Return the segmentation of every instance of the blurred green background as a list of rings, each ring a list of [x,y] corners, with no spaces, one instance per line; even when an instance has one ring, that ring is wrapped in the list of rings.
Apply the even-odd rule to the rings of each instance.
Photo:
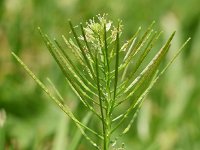
[[[156,22],[156,26],[165,32],[162,37],[163,42],[173,30],[178,30],[170,52],[165,61],[170,59],[174,53],[189,36],[193,38],[173,65],[156,85],[147,98],[141,110],[133,127],[128,134],[120,139],[119,143],[125,143],[126,150],[200,150],[200,69],[199,65],[200,55],[200,4],[199,0],[106,0],[19,0],[0,0],[0,111],[5,110],[7,115],[5,124],[0,127],[0,150],[65,150],[72,149],[72,139],[76,130],[75,126],[55,104],[54,105],[44,93],[26,73],[22,68],[11,56],[11,51],[14,51],[46,84],[46,77],[49,77],[53,81],[75,113],[81,118],[86,114],[79,103],[77,98],[65,83],[64,78],[42,41],[37,29],[39,25],[44,32],[59,39],[62,34],[68,35],[69,29],[67,21],[70,18],[76,25],[80,22],[84,22],[98,14],[108,13],[110,18],[114,20],[121,19],[124,25],[124,40],[130,38],[139,26],[146,28],[154,19]],[[90,145],[84,139],[80,139],[77,149],[81,150],[92,149]]]

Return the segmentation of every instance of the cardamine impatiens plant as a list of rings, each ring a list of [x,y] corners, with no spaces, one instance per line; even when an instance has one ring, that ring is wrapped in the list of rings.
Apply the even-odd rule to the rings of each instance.
[[[158,40],[162,32],[158,32],[153,29],[154,22],[149,26],[145,32],[141,35],[141,27],[136,31],[132,38],[123,44],[120,39],[122,32],[122,23],[120,20],[115,27],[112,21],[108,20],[106,15],[98,16],[88,21],[84,27],[83,23],[79,25],[79,35],[76,27],[74,27],[71,21],[68,22],[71,29],[72,38],[67,38],[62,34],[62,38],[66,46],[64,48],[56,39],[52,40],[38,28],[39,31],[49,51],[57,63],[71,88],[78,97],[88,111],[93,113],[91,114],[99,120],[97,124],[101,123],[101,130],[97,131],[88,125],[86,125],[75,116],[68,105],[63,103],[63,98],[55,96],[47,87],[43,82],[39,80],[29,68],[24,64],[20,58],[13,53],[12,54],[28,73],[36,82],[65,113],[70,117],[82,134],[95,148],[104,150],[115,149],[119,149],[115,146],[118,138],[128,132],[143,102],[145,97],[159,78],[173,62],[190,39],[189,39],[184,43],[170,62],[163,68],[159,70],[159,66],[169,50],[175,32],[174,31],[166,42],[156,53],[152,58],[151,52],[155,50],[154,46]],[[151,56],[151,59],[146,59]]]

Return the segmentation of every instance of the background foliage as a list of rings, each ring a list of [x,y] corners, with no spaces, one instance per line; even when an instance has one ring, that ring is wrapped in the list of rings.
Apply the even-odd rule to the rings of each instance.
[[[75,23],[84,22],[88,19],[98,14],[107,13],[112,20],[122,19],[124,26],[124,40],[129,38],[136,30],[141,25],[144,29],[155,19],[156,25],[164,31],[162,39],[165,40],[173,30],[178,30],[170,52],[166,59],[170,59],[175,51],[186,38],[190,36],[192,39],[176,62],[167,72],[160,82],[158,82],[146,100],[137,118],[137,121],[127,136],[120,139],[120,142],[124,142],[127,149],[148,150],[155,150],[159,149],[166,150],[198,150],[200,147],[200,131],[199,127],[200,121],[200,97],[199,93],[200,87],[200,82],[199,78],[200,74],[199,64],[200,54],[199,48],[200,32],[200,12],[198,0],[162,0],[164,1],[156,0],[152,1],[148,0],[98,0],[94,1],[90,0],[62,0],[58,1],[54,0],[0,0],[0,109],[6,110],[7,118],[4,126],[0,128],[0,149],[5,149],[24,150],[34,149],[41,150],[47,149],[58,150],[65,149],[74,143],[70,140],[76,131],[75,127],[65,115],[57,108],[34,82],[16,62],[10,55],[10,49],[21,57],[32,70],[46,82],[46,77],[51,78],[75,113],[81,118],[86,113],[81,109],[82,105],[78,103],[77,97],[73,94],[69,87],[64,84],[64,78],[45,47],[37,30],[37,26],[41,27],[45,33],[49,33],[51,37],[62,38],[58,36],[62,34],[68,35],[69,29],[67,22],[69,18]],[[90,149],[90,145],[83,139],[77,149]]]

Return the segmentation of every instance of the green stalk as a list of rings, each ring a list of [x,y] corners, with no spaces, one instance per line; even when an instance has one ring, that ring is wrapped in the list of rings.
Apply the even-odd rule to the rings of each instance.
[[[107,150],[105,146],[107,142],[106,137],[106,129],[104,115],[103,107],[101,95],[100,81],[99,74],[99,70],[98,59],[98,55],[97,51],[95,55],[96,67],[96,73],[97,81],[96,79],[97,83],[98,91],[99,98],[100,110],[102,118],[101,120],[102,122],[102,126],[103,132],[102,130],[103,134],[104,148],[104,150]]]
[[[115,105],[116,97],[117,90],[118,78],[118,74],[119,60],[119,49],[120,51],[119,42],[119,23],[118,25],[116,39],[116,57],[115,62],[116,60],[115,65],[115,74],[114,87],[114,91],[113,98],[111,102],[111,112],[109,113],[112,113],[114,105]]]
[[[109,112],[110,110],[110,108],[109,108],[106,114],[105,129],[105,133],[104,146],[104,150],[109,150],[111,137],[111,117]]]

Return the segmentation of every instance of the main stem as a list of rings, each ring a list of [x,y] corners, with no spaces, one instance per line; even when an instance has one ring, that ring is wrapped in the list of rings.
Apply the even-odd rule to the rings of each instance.
[[[104,150],[109,150],[111,137],[111,104],[112,106],[110,87],[109,75],[107,72],[106,81],[106,91],[108,95],[107,99],[106,101],[107,105],[105,113],[105,120],[104,124],[105,122],[104,128],[105,126],[104,139]]]
[[[104,135],[105,133],[104,138],[104,150],[109,150],[111,137],[111,122],[110,109],[109,108],[111,107],[108,107],[107,112],[106,110],[105,123],[105,130]]]
[[[110,145],[111,133],[111,112],[110,114],[111,108],[111,95],[110,78],[110,70],[109,57],[107,41],[107,37],[106,24],[104,24],[104,48],[102,50],[103,54],[104,58],[104,64],[106,84],[106,91],[108,96],[107,97],[106,102],[107,108],[106,106],[105,117],[105,130],[104,134],[105,132],[104,141],[104,150],[109,150]]]

